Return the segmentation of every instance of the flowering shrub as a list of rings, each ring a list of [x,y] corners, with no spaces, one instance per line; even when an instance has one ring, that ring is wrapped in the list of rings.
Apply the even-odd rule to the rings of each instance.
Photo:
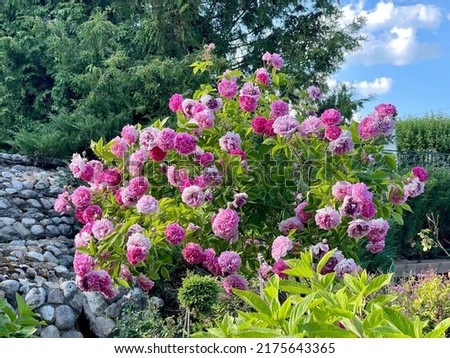
[[[401,223],[401,213],[410,208],[404,201],[423,192],[426,175],[422,169],[416,169],[404,178],[398,174],[394,155],[383,153],[382,137],[389,135],[394,127],[396,111],[393,105],[381,105],[360,123],[345,124],[340,111],[332,108],[316,114],[320,90],[314,86],[298,93],[301,99],[297,104],[282,96],[289,80],[280,70],[283,64],[281,56],[266,52],[263,57],[264,66],[247,78],[241,71],[226,71],[214,84],[204,84],[189,99],[175,93],[167,102],[177,120],[177,130],[165,127],[166,120],[155,120],[150,127],[125,126],[120,136],[105,144],[103,139],[92,143],[91,149],[102,161],[88,160],[75,153],[70,166],[75,177],[85,180],[87,184],[58,197],[54,208],[63,214],[73,210],[76,217],[84,226],[75,239],[78,251],[93,258],[92,262],[83,258],[83,269],[77,272],[81,289],[99,290],[108,296],[114,293],[111,284],[104,276],[109,275],[116,284],[131,285],[134,277],[141,286],[150,289],[154,280],[169,276],[166,266],[172,263],[171,251],[181,249],[184,260],[191,265],[201,265],[215,275],[223,277],[222,285],[230,295],[233,287],[244,288],[248,285],[242,274],[262,268],[266,276],[270,273],[268,261],[274,259],[273,271],[283,278],[288,265],[281,258],[317,243],[340,249],[325,270],[339,269],[339,276],[356,268],[353,260],[342,261],[347,257],[356,258],[356,252],[364,243],[370,252],[377,253],[383,249],[390,216]],[[209,70],[211,62],[194,64],[194,72]],[[262,253],[263,259],[257,260],[258,253]]]

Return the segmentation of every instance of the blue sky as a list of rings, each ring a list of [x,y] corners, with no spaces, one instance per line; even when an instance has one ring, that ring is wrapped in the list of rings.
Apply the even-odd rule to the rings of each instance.
[[[365,96],[370,93],[377,94],[375,100],[367,104],[360,114],[364,115],[370,113],[375,105],[382,103],[391,103],[396,105],[400,117],[411,115],[421,115],[434,111],[450,115],[450,0],[341,0],[344,17],[343,21],[347,22],[359,15],[365,16],[367,20],[366,27],[360,32],[368,38],[360,51],[348,55],[346,62],[336,74],[330,78],[329,82],[331,86],[336,81],[353,83],[357,96]]]

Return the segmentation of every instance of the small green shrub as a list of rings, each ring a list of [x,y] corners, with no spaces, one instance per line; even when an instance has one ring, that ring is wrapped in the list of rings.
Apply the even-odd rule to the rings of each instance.
[[[182,307],[195,314],[206,314],[210,312],[215,304],[218,302],[219,286],[216,279],[210,276],[190,275],[183,280],[182,286],[178,292],[178,299]]]
[[[33,308],[26,303],[23,297],[16,293],[17,309],[17,313],[12,310],[5,299],[0,299],[0,338],[25,338],[32,337],[36,331],[36,326],[41,325],[45,325],[45,322],[38,320],[39,315],[31,310]]]

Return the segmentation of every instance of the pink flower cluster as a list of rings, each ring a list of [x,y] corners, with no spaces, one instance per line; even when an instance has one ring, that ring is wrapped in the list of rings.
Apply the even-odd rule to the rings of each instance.
[[[387,136],[391,134],[394,128],[395,124],[395,117],[397,113],[395,106],[388,104],[382,104],[376,107],[375,106],[375,111],[370,115],[364,118],[360,123],[358,127],[358,133],[361,139],[366,140],[379,137],[380,136]]]
[[[273,53],[266,52],[263,56],[262,58],[264,62],[266,62],[268,66],[273,66],[275,69],[279,70],[283,65],[284,61],[282,57],[279,54],[275,53],[271,54]]]
[[[265,134],[265,135],[269,136],[273,136],[274,134],[273,127],[274,119],[270,120],[266,119],[267,118],[260,116],[256,116],[252,121],[251,125],[254,133],[261,135]]]
[[[278,236],[274,241],[272,244],[271,254],[273,258],[277,261],[281,259],[282,257],[286,256],[287,253],[292,250],[293,246],[293,244],[291,240],[287,237],[283,236]]]
[[[168,242],[174,245],[178,245],[182,243],[185,238],[186,233],[184,229],[180,225],[176,223],[173,223],[168,225],[165,231],[166,239]]]
[[[212,219],[212,229],[214,234],[218,237],[226,240],[233,244],[238,238],[238,225],[240,220],[237,212],[232,209],[228,208],[226,209],[219,209],[219,213],[215,215]]]
[[[127,252],[126,254],[128,262],[133,266],[145,260],[148,254],[150,247],[150,242],[148,238],[143,235],[139,233],[134,233],[128,238],[127,245]]]

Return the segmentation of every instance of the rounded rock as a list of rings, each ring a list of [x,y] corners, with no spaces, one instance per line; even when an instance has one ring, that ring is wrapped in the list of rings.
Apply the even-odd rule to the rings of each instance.
[[[41,332],[41,338],[61,338],[61,336],[59,330],[56,326],[52,325],[45,327]]]
[[[25,297],[25,301],[34,308],[36,309],[40,307],[45,304],[46,298],[46,290],[40,287],[36,287],[34,288],[33,288],[27,293]]]
[[[77,292],[78,294],[78,289],[77,285],[75,281],[66,281],[62,283],[60,287],[62,291],[65,298],[69,299],[73,297]]]
[[[29,251],[26,255],[26,257],[34,261],[43,262],[45,261],[44,256],[40,253],[32,251]]]
[[[64,296],[61,290],[56,288],[50,290],[47,297],[47,303],[52,304],[63,304],[64,302]]]
[[[6,280],[2,282],[1,281],[0,285],[2,289],[6,294],[7,295],[14,295],[15,292],[19,291],[20,285],[18,281],[14,280]]]
[[[39,311],[41,318],[47,322],[49,324],[53,323],[55,319],[55,308],[49,305],[44,305]]]
[[[76,322],[76,317],[71,307],[70,307],[66,305],[62,305],[62,306],[57,307],[55,311],[55,326],[62,330],[66,330],[70,329],[74,327]]]
[[[83,336],[80,331],[74,330],[70,330],[62,333],[62,338],[83,338]]]
[[[59,264],[59,259],[54,256],[50,251],[45,251],[44,255],[43,253],[44,260],[48,262],[52,262],[58,264]]]
[[[36,220],[31,218],[23,218],[21,221],[22,224],[26,226],[31,226],[35,224],[36,222]]]
[[[45,229],[40,225],[33,225],[30,230],[33,235],[38,236],[43,235],[45,233]]]

